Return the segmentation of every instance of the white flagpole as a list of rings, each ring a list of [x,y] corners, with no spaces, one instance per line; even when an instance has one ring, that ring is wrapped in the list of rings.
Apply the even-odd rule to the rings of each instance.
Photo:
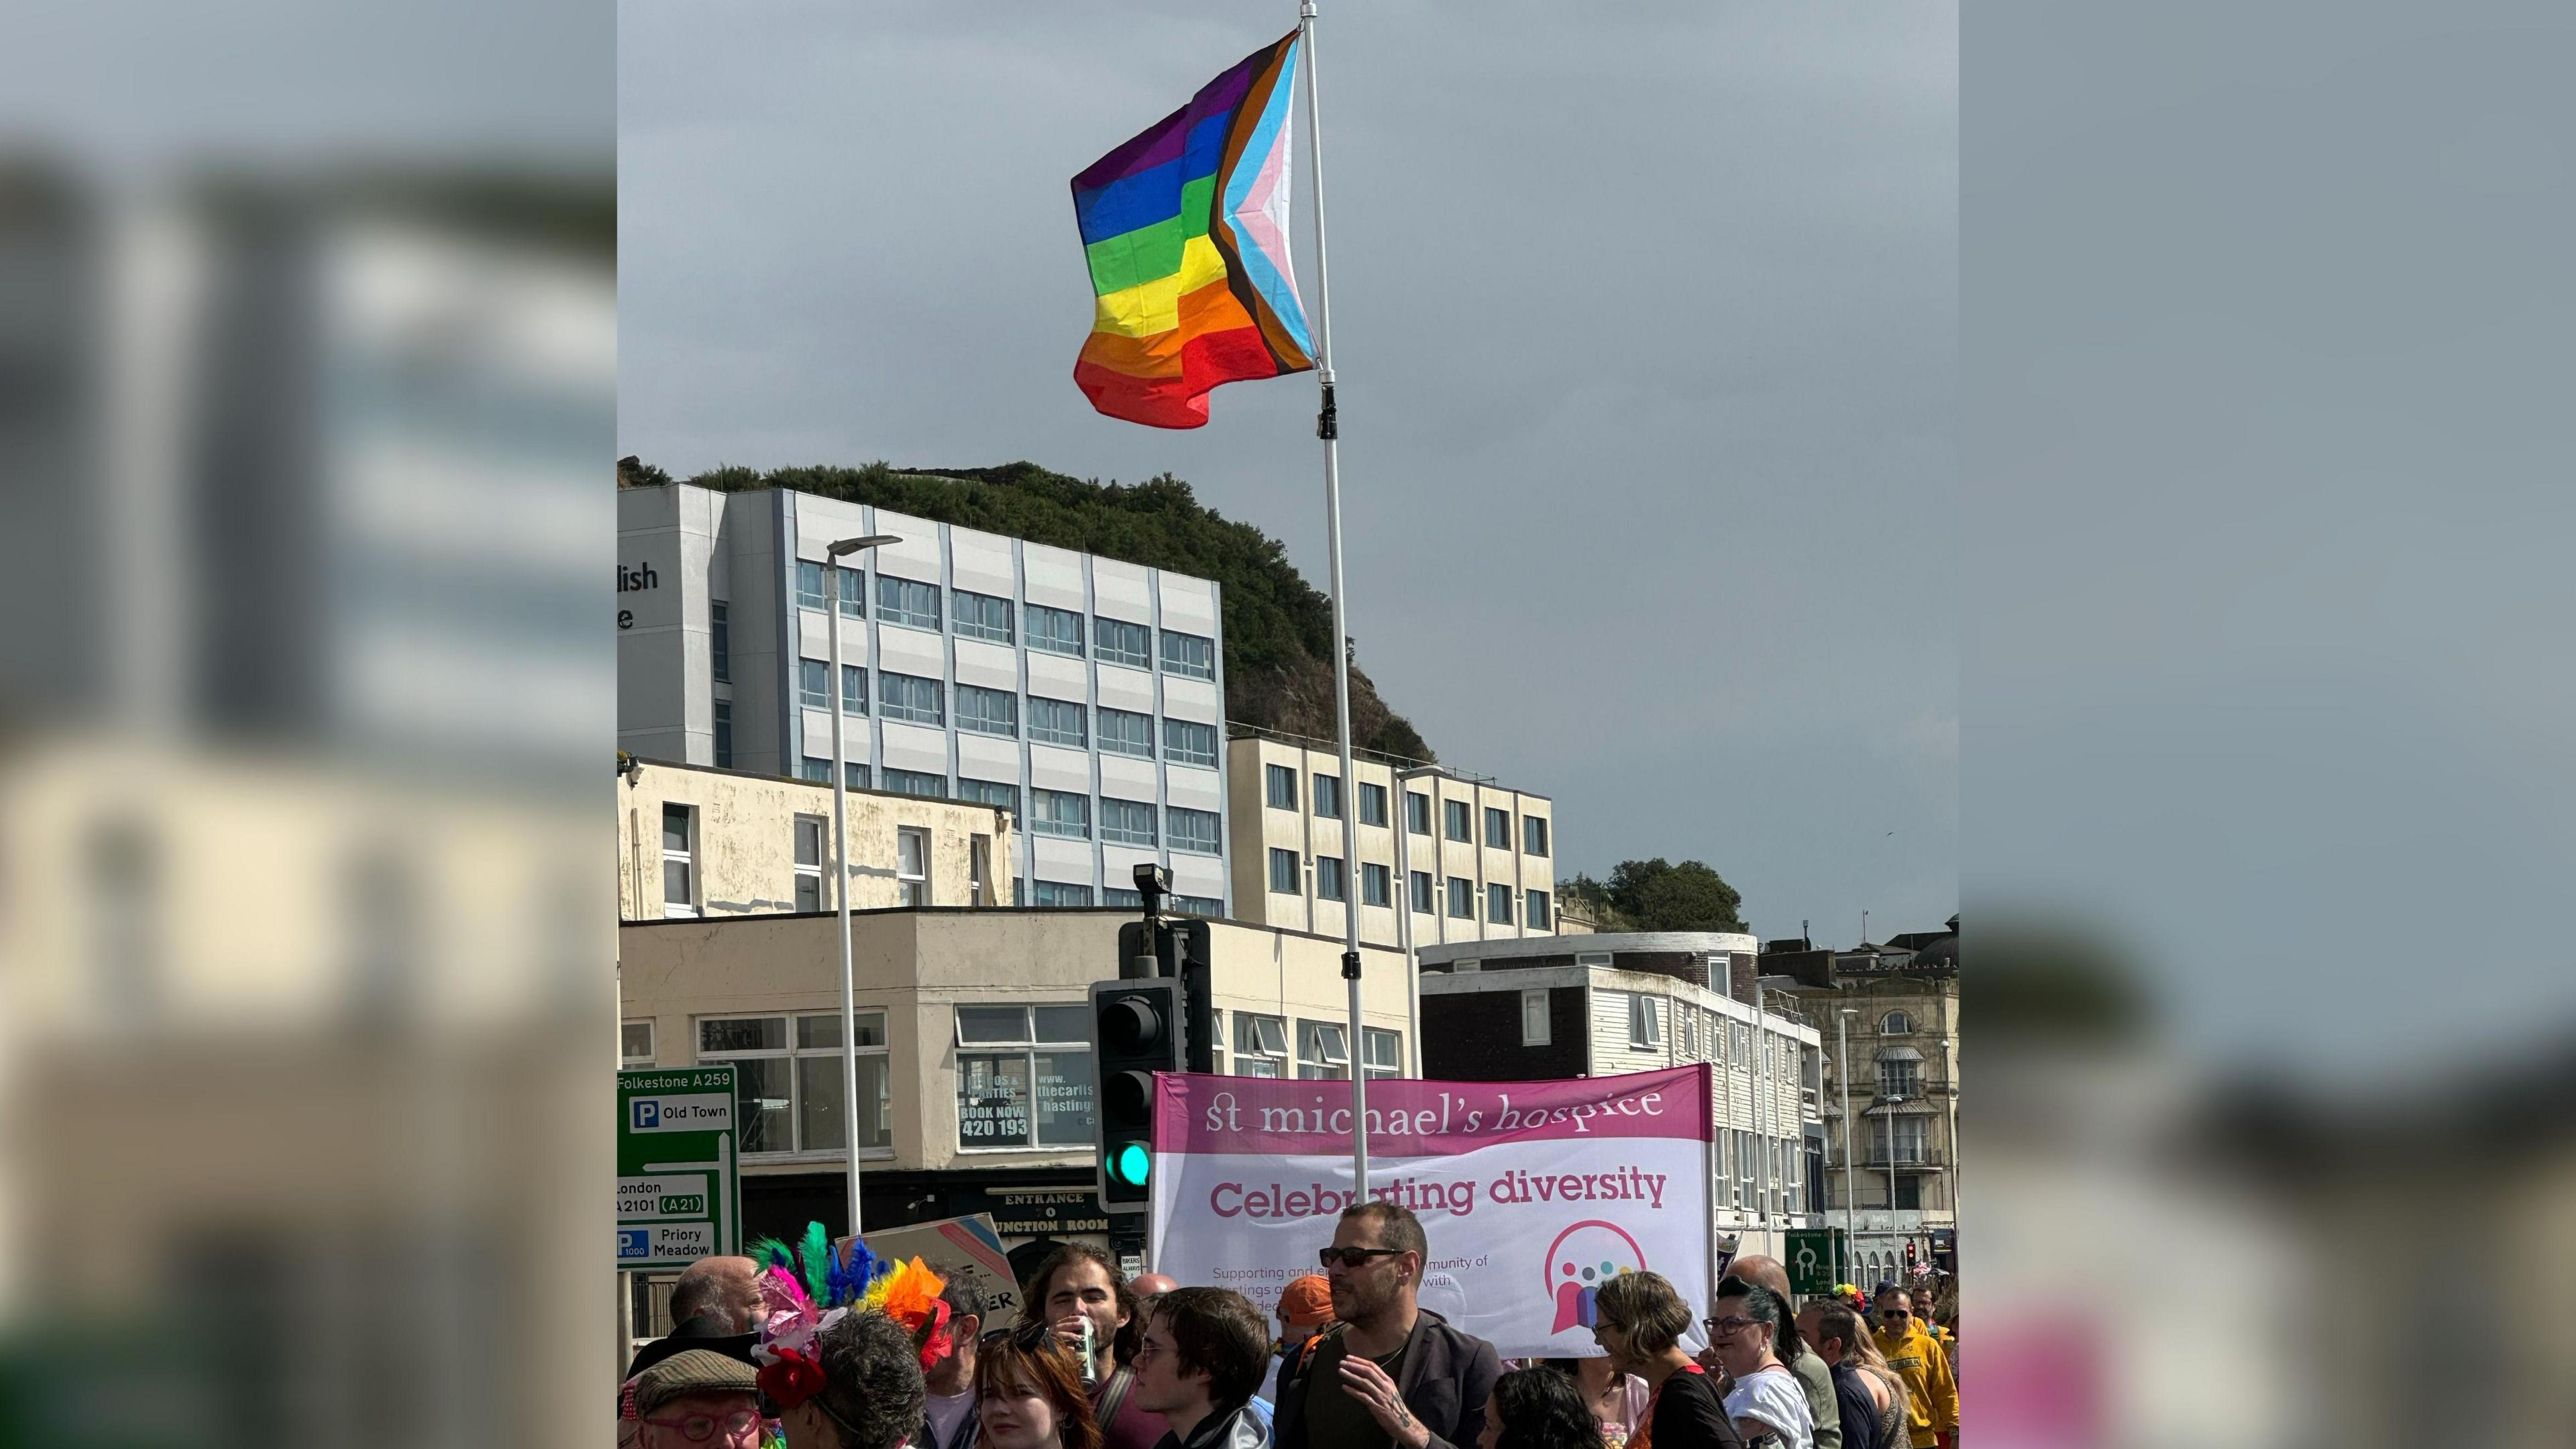
[[[1356,826],[1353,803],[1357,797],[1350,724],[1349,675],[1337,454],[1338,433],[1330,343],[1328,262],[1326,247],[1319,90],[1315,48],[1316,0],[1301,0],[1299,32],[1307,87],[1311,189],[1316,245],[1316,357],[1320,394],[1318,434],[1323,443],[1333,628],[1333,656],[1340,785],[1342,879],[1346,937],[1341,969],[1348,989],[1348,1034],[1346,1045],[1352,1089],[1352,1147],[1355,1201],[1366,1201],[1368,1187],[1368,1149],[1366,1125],[1366,1052],[1362,1009],[1359,917],[1360,894],[1354,845]]]

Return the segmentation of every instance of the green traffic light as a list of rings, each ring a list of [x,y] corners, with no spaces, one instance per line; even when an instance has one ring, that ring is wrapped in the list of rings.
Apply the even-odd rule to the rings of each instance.
[[[1109,1160],[1110,1176],[1123,1185],[1140,1188],[1146,1186],[1150,1172],[1150,1154],[1145,1144],[1130,1142],[1112,1149]]]

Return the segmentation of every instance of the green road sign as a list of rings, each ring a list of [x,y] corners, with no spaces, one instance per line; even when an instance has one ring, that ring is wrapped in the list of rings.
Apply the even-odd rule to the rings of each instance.
[[[685,1266],[703,1257],[739,1253],[735,1069],[728,1065],[696,1068],[627,1070],[618,1072],[617,1267],[621,1269],[665,1269]]]
[[[1786,1235],[1785,1259],[1792,1292],[1799,1295],[1830,1294],[1839,1280],[1838,1274],[1843,1257],[1842,1232],[1839,1228],[1791,1229]]]

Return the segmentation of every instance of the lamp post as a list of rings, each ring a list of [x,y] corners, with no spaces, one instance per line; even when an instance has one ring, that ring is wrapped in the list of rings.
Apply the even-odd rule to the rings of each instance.
[[[1777,1245],[1772,1209],[1772,1158],[1776,1147],[1773,1135],[1766,1129],[1776,1127],[1776,1108],[1767,1070],[1772,1053],[1765,1003],[1765,988],[1801,985],[1794,976],[1767,974],[1754,977],[1754,1004],[1756,1008],[1755,1096],[1754,1111],[1757,1152],[1758,1189],[1767,1240],[1776,1251]]]
[[[1838,1083],[1840,1095],[1840,1114],[1845,1140],[1843,1197],[1845,1201],[1845,1251],[1849,1255],[1855,1242],[1854,1162],[1855,1138],[1849,1087],[1851,1064],[1848,1052],[1848,1021],[1858,1015],[1857,1009],[1845,1007],[1838,1011]]]
[[[851,873],[846,840],[846,774],[843,714],[847,699],[843,678],[839,559],[861,550],[902,541],[893,535],[871,535],[834,541],[826,548],[826,597],[831,664],[830,689],[832,737],[831,781],[834,805],[834,848],[838,926],[845,1148],[847,1157],[847,1210],[850,1234],[856,1238],[862,1230],[855,1033],[854,972],[852,956],[850,891]]]
[[[1889,1127],[1888,1178],[1890,1225],[1892,1252],[1901,1256],[1901,1250],[1895,1245],[1905,1236],[1899,1231],[1896,1216],[1897,1210],[1896,1131],[1897,1109],[1907,1098],[1901,1094],[1892,1093],[1885,1096],[1886,1116]]]

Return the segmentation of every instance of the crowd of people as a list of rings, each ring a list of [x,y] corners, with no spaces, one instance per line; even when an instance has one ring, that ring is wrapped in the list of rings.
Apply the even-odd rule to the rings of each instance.
[[[1621,1273],[1599,1286],[1592,1330],[1599,1357],[1513,1361],[1418,1303],[1429,1248],[1421,1222],[1403,1206],[1369,1201],[1344,1211],[1316,1272],[1285,1285],[1273,1321],[1239,1293],[1145,1274],[1130,1282],[1106,1253],[1081,1243],[1062,1246],[1031,1275],[1017,1323],[987,1325],[987,1305],[973,1285],[952,1279],[906,1310],[849,1312],[815,1320],[810,1345],[784,1356],[763,1346],[778,1292],[764,1299],[760,1265],[747,1258],[708,1259],[684,1273],[670,1300],[675,1332],[637,1352],[621,1387],[621,1449],[1069,1449],[1957,1449],[1955,1337],[1905,1285],[1793,1303],[1785,1268],[1766,1256],[1731,1261],[1701,1322],[1706,1348],[1691,1352],[1692,1307],[1675,1285],[1654,1272]]]

